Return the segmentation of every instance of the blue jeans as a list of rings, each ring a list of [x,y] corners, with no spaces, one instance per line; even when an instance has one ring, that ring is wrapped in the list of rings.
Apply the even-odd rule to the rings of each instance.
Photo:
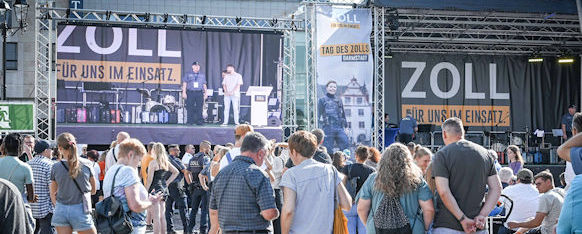
[[[170,231],[174,230],[173,227],[173,222],[172,218],[173,212],[173,204],[179,210],[180,216],[184,229],[184,230],[188,230],[188,224],[186,214],[186,197],[181,189],[180,190],[174,182],[168,187],[169,195],[166,200],[166,211],[165,213],[167,225],[167,230]]]
[[[501,225],[498,231],[498,234],[511,234],[516,232],[512,230],[507,228],[506,227],[502,225],[502,227]]]
[[[191,197],[191,209],[189,217],[189,222],[188,226],[192,232],[194,228],[196,223],[196,216],[199,207],[201,209],[200,224],[199,233],[206,233],[207,229],[208,205],[208,196],[206,191],[200,188],[192,190],[190,197]]]
[[[357,203],[352,205],[352,208],[348,211],[343,211],[345,215],[348,220],[348,228],[349,234],[366,234],[366,225],[362,223],[357,213]]]
[[[83,207],[83,203],[71,205],[67,205],[57,202],[55,208],[51,222],[52,225],[56,227],[71,227],[75,231],[83,231],[92,229],[94,227],[93,220],[91,214],[85,213]]]
[[[339,150],[342,151],[347,148],[348,148],[349,145],[348,138],[345,132],[343,127],[339,126],[324,125],[323,129],[325,136],[323,145],[327,148],[329,154],[332,154],[334,149],[336,145]]]

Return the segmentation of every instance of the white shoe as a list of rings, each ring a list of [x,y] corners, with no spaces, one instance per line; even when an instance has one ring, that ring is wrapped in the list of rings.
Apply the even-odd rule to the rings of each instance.
[[[228,124],[224,123],[219,126],[228,126]]]

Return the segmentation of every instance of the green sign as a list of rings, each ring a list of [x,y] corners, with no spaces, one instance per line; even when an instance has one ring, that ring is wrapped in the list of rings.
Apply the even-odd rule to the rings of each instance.
[[[30,132],[34,131],[34,103],[18,102],[0,102],[0,130],[5,132],[10,131],[30,131]]]

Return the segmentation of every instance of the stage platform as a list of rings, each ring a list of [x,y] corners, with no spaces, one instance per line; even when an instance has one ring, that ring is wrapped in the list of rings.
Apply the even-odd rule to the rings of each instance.
[[[65,132],[70,132],[76,137],[79,144],[99,144],[108,145],[115,139],[118,132],[123,131],[128,132],[133,138],[137,138],[144,143],[152,142],[161,142],[164,144],[177,144],[184,145],[189,144],[198,145],[201,141],[206,140],[210,141],[213,145],[218,144],[234,143],[234,125],[224,126],[213,124],[199,126],[195,125],[171,124],[158,125],[138,124],[73,124],[59,123],[56,128],[56,135]],[[254,127],[255,131],[259,132],[269,139],[275,139],[280,142],[282,136],[282,127]]]

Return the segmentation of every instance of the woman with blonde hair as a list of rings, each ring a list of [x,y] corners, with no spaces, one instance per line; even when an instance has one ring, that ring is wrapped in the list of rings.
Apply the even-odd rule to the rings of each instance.
[[[168,185],[178,176],[179,172],[169,161],[164,145],[158,142],[153,145],[151,151],[151,156],[153,160],[149,163],[146,184],[146,188],[150,194],[155,194],[160,192],[167,196],[168,190]],[[159,234],[166,233],[165,206],[165,202],[163,200],[153,201],[152,206],[147,210],[151,211],[153,222],[154,233]]]
[[[417,166],[419,166],[423,173],[424,174],[428,173],[427,172],[428,165],[429,165],[432,159],[432,153],[428,148],[417,145],[414,155],[414,160]]]
[[[61,157],[61,161],[53,164],[51,172],[51,180],[50,191],[51,199],[55,207],[51,224],[56,227],[57,233],[71,233],[74,231],[81,234],[97,233],[91,214],[91,195],[96,194],[96,183],[90,161],[77,156],[77,145],[75,137],[69,133],[62,133],[57,138],[57,144]]]
[[[385,151],[380,161],[376,172],[370,175],[362,187],[358,195],[358,213],[363,223],[366,223],[368,234],[374,234],[384,228],[376,226],[376,223],[394,222],[394,220],[375,220],[375,216],[377,209],[394,208],[398,207],[385,207],[385,204],[399,204],[407,219],[400,224],[404,227],[407,223],[414,234],[425,233],[432,221],[435,213],[432,198],[432,194],[427,184],[423,178],[422,172],[419,167],[415,165],[409,150],[405,145],[398,143],[394,143]]]
[[[149,194],[141,182],[137,169],[142,159],[146,155],[146,150],[143,144],[137,139],[129,138],[119,144],[117,156],[117,163],[110,167],[105,176],[103,186],[103,190],[105,198],[112,196],[118,197],[122,204],[124,211],[129,214],[129,220],[133,227],[132,233],[138,234],[144,234],[146,231],[146,210],[155,203],[160,201],[162,197],[162,193]]]
[[[509,159],[509,167],[513,170],[513,174],[515,175],[522,169],[523,169],[524,162],[523,157],[522,157],[520,148],[515,145],[509,145],[507,148],[507,155]]]

